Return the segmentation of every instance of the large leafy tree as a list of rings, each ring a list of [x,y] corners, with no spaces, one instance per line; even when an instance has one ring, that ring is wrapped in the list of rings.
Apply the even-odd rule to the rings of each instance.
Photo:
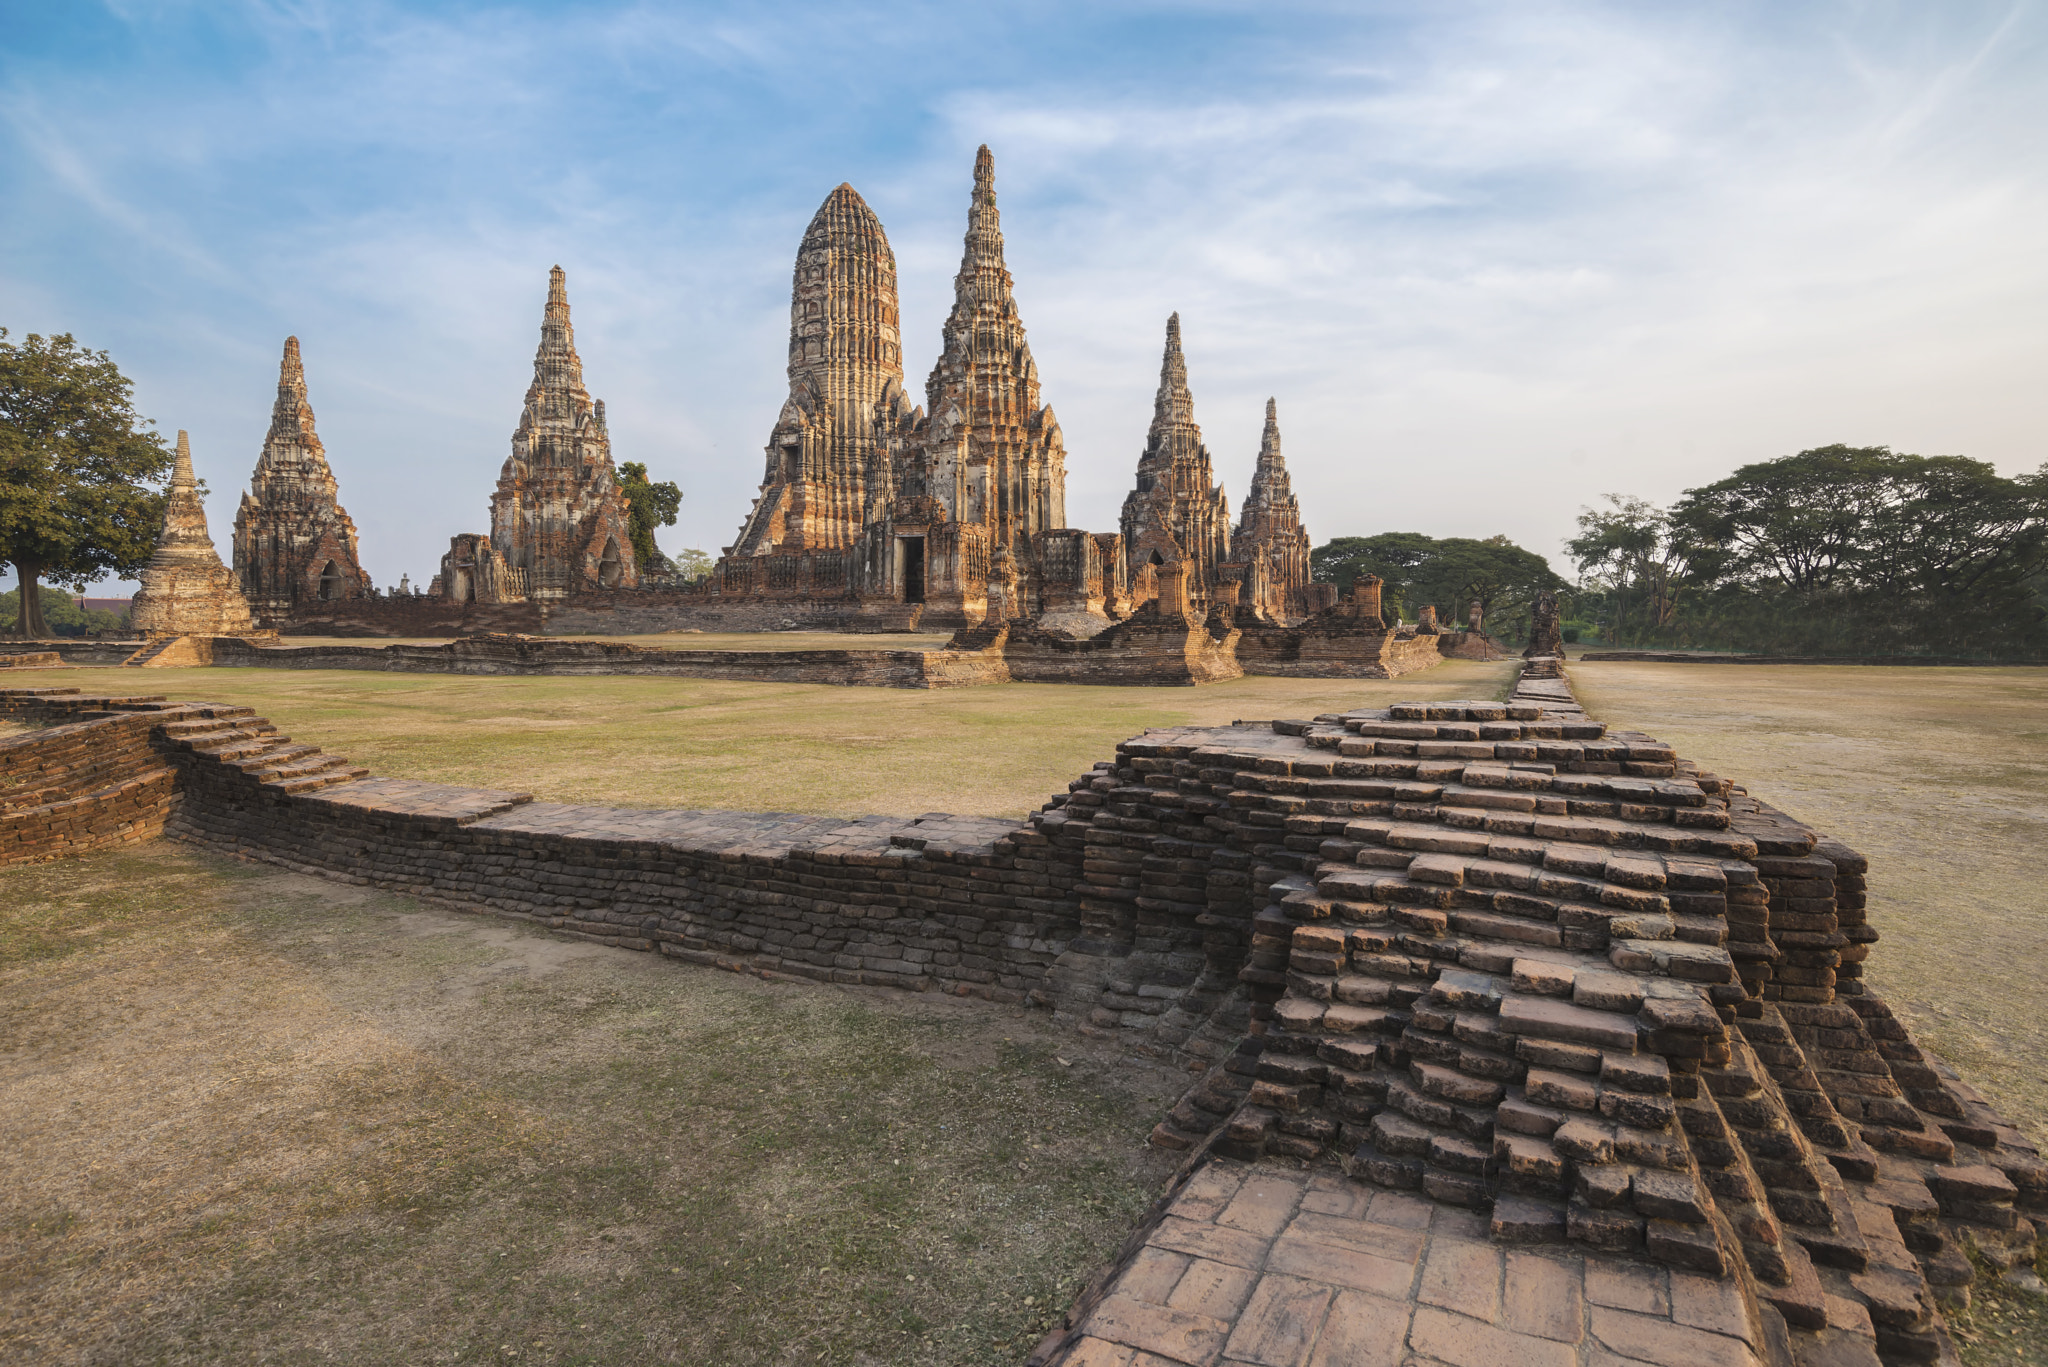
[[[672,482],[651,483],[645,463],[628,462],[619,467],[617,484],[629,507],[630,531],[638,568],[644,573],[654,564],[659,553],[654,537],[655,526],[675,526],[682,495],[678,486]]]
[[[1569,550],[1593,590],[1603,591],[1622,632],[1682,643],[1689,640],[1799,653],[1858,654],[1939,651],[2036,656],[2048,650],[2048,467],[2022,478],[2005,478],[1987,463],[1956,456],[1920,456],[1878,447],[1832,445],[1742,467],[1720,481],[1687,491],[1667,512],[1639,499],[1609,495],[1607,509],[1585,511]]]
[[[1670,513],[1673,524],[1725,554],[1717,570],[1734,583],[1785,590],[1808,602],[1835,593],[1874,595],[1892,607],[1903,607],[1915,598],[1958,599],[2013,585],[2041,567],[2048,554],[2048,466],[2023,480],[2006,479],[1987,463],[1956,456],[1923,457],[1876,447],[1834,445],[1748,466],[1712,485],[1688,491]]]
[[[109,574],[132,576],[149,560],[162,522],[164,494],[147,486],[166,477],[173,458],[161,438],[133,408],[131,383],[106,353],[82,348],[69,333],[46,338],[31,333],[15,344],[0,327],[0,560],[13,565],[21,585],[15,632],[34,638],[49,633],[39,597],[42,580],[79,590]]]

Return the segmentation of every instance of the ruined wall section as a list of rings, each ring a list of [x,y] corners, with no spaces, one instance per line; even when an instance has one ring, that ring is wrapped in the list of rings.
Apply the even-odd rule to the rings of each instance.
[[[160,836],[178,797],[177,770],[152,747],[151,731],[163,724],[161,696],[119,701],[118,707],[146,707],[57,724],[0,739],[0,866],[60,858],[118,845],[140,843]],[[19,690],[0,695],[0,717],[40,722],[49,712],[35,701],[36,695],[56,690]],[[199,710],[187,708],[177,715],[196,715]]]

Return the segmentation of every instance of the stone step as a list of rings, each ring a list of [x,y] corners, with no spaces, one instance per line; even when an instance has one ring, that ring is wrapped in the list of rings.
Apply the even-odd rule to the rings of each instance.
[[[351,782],[369,775],[367,770],[349,766],[345,760],[337,760],[326,768],[314,770],[298,771],[264,781],[266,787],[276,788],[288,793],[300,793]]]
[[[277,782],[326,773],[348,765],[344,757],[321,753],[296,756],[289,760],[265,768],[254,775],[262,782]]]
[[[288,742],[289,738],[272,733],[266,734],[240,728],[189,746],[192,753],[203,755],[223,763],[234,764],[264,755],[280,744]]]
[[[225,761],[231,766],[259,779],[271,776],[279,767],[322,753],[319,746],[288,744],[289,737],[265,738],[261,749],[243,754]]]

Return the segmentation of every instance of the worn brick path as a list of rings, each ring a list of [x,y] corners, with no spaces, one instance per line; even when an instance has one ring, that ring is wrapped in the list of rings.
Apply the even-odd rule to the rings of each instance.
[[[1315,1174],[1217,1160],[1192,1177],[1146,1242],[1081,1325],[1082,1335],[1060,1360],[1064,1367],[1167,1367],[1168,1363],[1241,1367],[1613,1367],[1750,1367],[1766,1357],[1739,1283],[1551,1248],[1515,1249],[1490,1241],[1483,1216],[1413,1196],[1372,1189],[1333,1172]],[[1877,1361],[1866,1341],[1840,1343],[1843,1364]]]

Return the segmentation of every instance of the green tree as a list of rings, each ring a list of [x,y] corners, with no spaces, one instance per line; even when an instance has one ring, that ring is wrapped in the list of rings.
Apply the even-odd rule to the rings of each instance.
[[[1778,605],[1780,614],[1853,629],[1865,651],[1931,649],[2002,652],[2043,647],[2044,620],[2038,587],[2048,570],[2048,466],[2023,479],[2002,478],[1990,464],[1958,456],[1924,456],[1838,444],[1742,467],[1720,482],[1687,491],[1670,512],[1671,525],[1707,551],[1699,567],[1701,580]]]
[[[674,482],[651,483],[645,463],[628,462],[619,467],[617,484],[629,507],[630,531],[638,568],[644,573],[653,565],[659,552],[654,538],[655,526],[675,526],[682,494]]]
[[[69,333],[46,338],[30,333],[17,345],[0,327],[0,559],[14,566],[21,593],[15,634],[32,638],[49,633],[39,594],[42,580],[79,590],[111,573],[124,576],[138,572],[151,555],[162,522],[164,495],[146,484],[164,478],[173,462],[169,449],[132,406],[132,385],[107,354],[80,347]]]
[[[1719,558],[1699,545],[1667,511],[1638,497],[1608,494],[1606,509],[1583,508],[1577,520],[1581,534],[1566,543],[1566,551],[1578,568],[1585,587],[1606,594],[1611,631],[1619,633],[1646,626],[1655,629],[1670,627],[1677,613],[1680,595],[1696,561],[1718,563]]]
[[[706,578],[713,570],[715,563],[713,557],[701,549],[690,548],[680,551],[673,559],[679,578],[685,582],[694,583]]]
[[[97,632],[118,631],[126,625],[126,614],[99,609],[84,609],[68,595],[43,594],[41,604],[47,629],[46,636],[80,637]],[[16,626],[21,591],[15,589],[0,595],[0,633],[11,631]]]

